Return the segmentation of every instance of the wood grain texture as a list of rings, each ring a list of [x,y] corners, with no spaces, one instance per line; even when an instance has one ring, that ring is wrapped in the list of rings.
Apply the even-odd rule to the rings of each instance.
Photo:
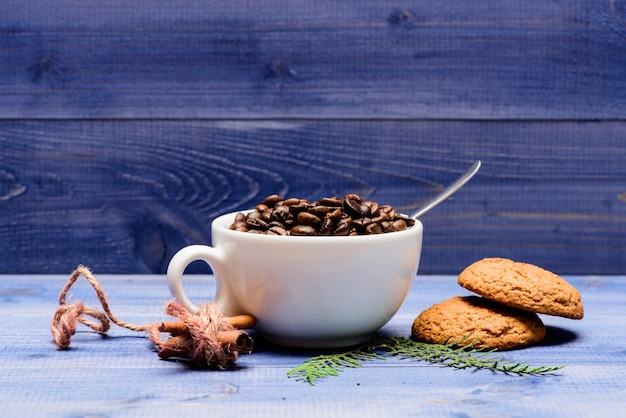
[[[534,263],[562,274],[621,274],[626,264],[626,144],[623,140],[624,122],[549,122],[325,121],[295,120],[287,121],[41,121],[0,123],[1,170],[0,178],[0,270],[4,273],[66,273],[81,263],[108,273],[163,273],[172,255],[185,244],[210,242],[210,222],[216,215],[253,206],[272,193],[311,199],[354,192],[408,212],[462,173],[477,158],[485,165],[474,179],[451,199],[424,216],[425,236],[420,272],[456,274],[479,257],[502,256]],[[207,271],[201,264],[190,271]]]
[[[4,0],[0,6],[0,114],[5,118],[227,118],[236,117],[373,118],[586,118],[622,118],[626,110],[626,4],[620,0],[581,0],[571,2],[500,1],[432,2],[417,0],[393,3],[372,0],[355,2],[319,2],[278,0],[214,2],[190,0],[137,2],[60,0],[50,1]]]
[[[238,417],[251,415],[272,418],[279,416],[318,417],[399,417],[468,416],[567,417],[619,417],[624,408],[626,315],[623,303],[626,277],[581,276],[566,279],[581,292],[585,308],[585,318],[579,321],[543,316],[549,334],[541,345],[502,354],[505,360],[524,361],[534,365],[562,365],[566,367],[552,376],[517,376],[486,371],[460,370],[390,358],[385,361],[368,362],[361,369],[350,369],[313,387],[287,378],[286,371],[319,352],[283,349],[266,343],[257,334],[252,355],[241,357],[231,371],[219,372],[193,370],[181,364],[159,360],[145,335],[114,327],[105,338],[81,326],[68,351],[56,351],[50,336],[49,325],[56,307],[58,293],[67,280],[67,276],[0,276],[0,316],[4,319],[0,342],[3,354],[0,358],[0,400],[5,416],[52,417],[102,416],[112,417],[200,416]],[[120,319],[140,324],[164,320],[163,305],[169,298],[165,276],[113,276],[95,274],[109,297],[111,309]],[[413,319],[423,309],[464,291],[453,276],[418,276],[401,310],[381,331],[382,335],[407,336]],[[189,293],[199,304],[211,298],[215,291],[215,281],[210,277],[194,275],[184,279]],[[79,281],[72,291],[73,297],[96,308],[93,292],[85,281]]]
[[[530,2],[477,1],[444,3],[414,0],[398,3],[376,1],[320,2],[274,0],[217,2],[192,0],[136,2],[109,0],[1,1],[0,6],[0,273],[68,273],[80,262],[111,273],[163,273],[172,254],[185,244],[210,242],[209,222],[219,213],[250,207],[270,192],[308,198],[356,192],[407,211],[448,183],[476,159],[484,160],[484,168],[466,189],[425,217],[426,232],[420,272],[453,274],[483,256],[503,256],[538,264],[562,274],[624,274],[626,263],[626,187],[624,115],[626,110],[626,4],[623,0]],[[189,271],[207,272],[204,265],[194,265]]]

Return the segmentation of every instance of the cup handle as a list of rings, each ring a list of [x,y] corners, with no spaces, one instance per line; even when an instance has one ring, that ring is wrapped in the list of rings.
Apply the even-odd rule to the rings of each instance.
[[[224,281],[219,278],[225,277],[226,255],[224,251],[220,249],[205,245],[190,245],[179,250],[171,260],[168,266],[167,273],[168,284],[170,292],[180,304],[188,310],[193,313],[197,312],[200,308],[192,302],[187,296],[184,290],[182,280],[185,269],[192,261],[204,261],[208,263],[212,269],[216,278],[217,284],[217,289],[214,301],[220,309],[232,304],[227,301],[228,295],[224,293]]]

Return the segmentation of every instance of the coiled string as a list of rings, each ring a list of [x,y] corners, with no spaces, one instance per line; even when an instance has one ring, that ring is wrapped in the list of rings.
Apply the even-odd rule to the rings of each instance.
[[[174,302],[169,302],[166,306],[165,313],[175,317],[181,322],[167,322],[144,325],[136,325],[118,319],[111,311],[104,291],[89,269],[81,264],[70,276],[59,296],[59,307],[54,314],[51,326],[51,331],[54,342],[59,349],[67,349],[70,345],[72,337],[76,332],[79,323],[85,325],[99,333],[106,333],[110,328],[111,321],[121,327],[138,332],[147,332],[149,338],[159,350],[159,357],[164,359],[175,358],[188,360],[190,364],[200,367],[213,367],[224,369],[237,360],[239,352],[251,353],[252,347],[252,340],[247,333],[239,328],[252,328],[255,322],[253,317],[246,315],[228,318],[223,316],[214,304],[210,303],[201,306],[200,310],[193,314]],[[79,277],[83,277],[92,285],[104,312],[87,307],[80,301],[75,301],[71,304],[67,304],[67,294]],[[161,338],[161,332],[169,332],[171,336],[166,341]]]

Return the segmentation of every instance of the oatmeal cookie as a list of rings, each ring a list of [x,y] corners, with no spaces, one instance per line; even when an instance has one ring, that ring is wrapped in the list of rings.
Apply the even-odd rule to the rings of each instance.
[[[534,265],[501,258],[485,258],[470,265],[459,275],[458,282],[461,286],[487,299],[520,309],[537,313],[564,317],[574,319],[581,319],[584,314],[580,293],[562,278],[556,274]]]
[[[460,342],[460,347],[471,344],[479,349],[485,347],[502,350],[518,348],[534,344],[543,340],[546,334],[545,325],[535,313],[506,306],[478,296],[456,296],[445,301],[434,305],[422,312],[414,321],[412,327],[412,336],[419,341],[434,344],[438,344]]]

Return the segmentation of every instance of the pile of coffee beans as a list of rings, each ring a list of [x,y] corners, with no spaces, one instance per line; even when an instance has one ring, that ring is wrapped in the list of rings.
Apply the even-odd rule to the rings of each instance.
[[[345,236],[379,234],[404,230],[414,225],[414,219],[397,212],[391,205],[379,205],[376,201],[364,200],[357,194],[348,194],[342,200],[337,197],[323,198],[314,202],[303,199],[293,198],[284,199],[277,195],[271,195],[267,197],[252,211],[246,214],[239,212],[229,229],[245,232],[273,235],[312,236]]]

